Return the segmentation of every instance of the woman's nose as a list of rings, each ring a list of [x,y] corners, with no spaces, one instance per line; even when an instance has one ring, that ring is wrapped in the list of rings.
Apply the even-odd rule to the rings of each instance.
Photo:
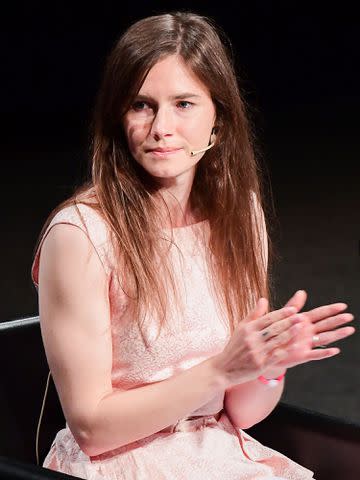
[[[156,113],[154,117],[151,125],[151,129],[150,133],[154,136],[162,136],[174,133],[172,131],[174,124],[173,114],[170,109],[165,108],[159,108]]]

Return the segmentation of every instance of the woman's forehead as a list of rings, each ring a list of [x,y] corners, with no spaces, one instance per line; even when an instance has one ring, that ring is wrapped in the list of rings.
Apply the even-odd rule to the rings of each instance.
[[[170,99],[182,98],[190,96],[194,98],[203,96],[204,94],[208,93],[208,89],[195,74],[185,63],[180,57],[174,55],[158,61],[149,71],[137,95],[142,95],[146,97],[151,97],[156,91]]]

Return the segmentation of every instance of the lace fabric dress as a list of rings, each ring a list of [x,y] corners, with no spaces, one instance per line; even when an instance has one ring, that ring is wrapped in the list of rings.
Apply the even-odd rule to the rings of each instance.
[[[61,209],[51,221],[38,248],[31,271],[34,284],[38,288],[39,261],[42,243],[49,231],[55,224],[66,223],[81,229],[88,237],[100,259],[108,277],[108,291],[111,308],[110,329],[112,339],[113,357],[111,378],[113,388],[125,390],[164,380],[222,351],[229,339],[225,315],[216,302],[205,259],[205,249],[209,234],[209,225],[206,220],[189,226],[172,229],[173,241],[169,251],[182,297],[185,301],[183,313],[170,309],[170,319],[155,342],[158,330],[149,317],[145,330],[147,339],[152,343],[150,350],[145,350],[138,328],[129,315],[128,300],[119,285],[114,272],[114,263],[108,230],[100,215],[91,207],[80,203],[78,206],[87,228],[83,224],[75,207],[71,206]],[[263,445],[239,428],[233,426],[224,408],[224,392],[220,392],[209,401],[177,423],[147,437],[99,455],[89,457],[80,448],[67,424],[57,434],[43,463],[44,467],[90,480],[181,480],[219,480],[305,480],[313,478],[312,472],[283,455]],[[164,230],[164,234],[171,237],[171,231]]]

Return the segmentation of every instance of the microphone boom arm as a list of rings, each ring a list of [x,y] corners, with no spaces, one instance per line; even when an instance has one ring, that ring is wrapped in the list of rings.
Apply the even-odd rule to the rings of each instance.
[[[211,143],[210,145],[203,149],[190,151],[191,156],[195,156],[197,154],[205,151],[211,148],[215,143],[216,142]]]

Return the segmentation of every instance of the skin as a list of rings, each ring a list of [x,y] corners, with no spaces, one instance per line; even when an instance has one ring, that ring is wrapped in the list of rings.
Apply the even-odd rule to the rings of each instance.
[[[130,151],[133,157],[148,173],[157,178],[163,187],[162,191],[170,208],[173,226],[182,226],[192,222],[193,214],[188,207],[188,201],[197,164],[205,152],[190,157],[189,151],[204,148],[208,145],[212,129],[215,125],[216,115],[215,107],[208,89],[185,64],[181,57],[173,55],[165,58],[151,68],[132,106],[124,116],[123,125]],[[182,148],[177,153],[166,156],[159,157],[148,151],[149,149],[173,147]],[[197,97],[186,96],[176,99],[171,97],[184,93],[194,93]],[[144,94],[148,99],[140,98]]]

